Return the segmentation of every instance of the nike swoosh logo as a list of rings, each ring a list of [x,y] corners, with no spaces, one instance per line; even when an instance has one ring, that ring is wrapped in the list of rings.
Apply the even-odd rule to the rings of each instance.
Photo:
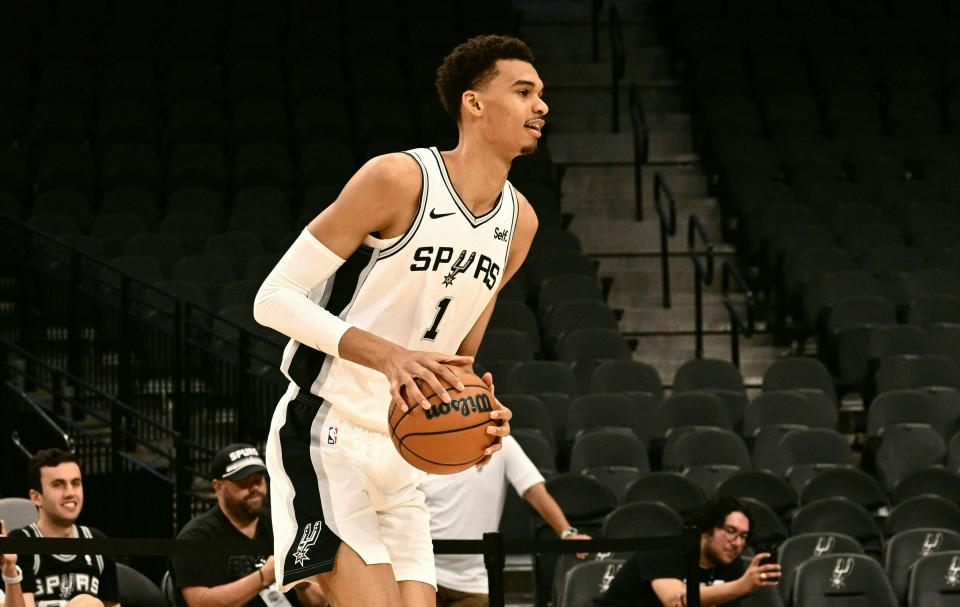
[[[439,214],[436,213],[435,209],[431,209],[430,213],[429,214],[430,218],[435,219],[441,218],[452,215],[456,212],[452,212]]]

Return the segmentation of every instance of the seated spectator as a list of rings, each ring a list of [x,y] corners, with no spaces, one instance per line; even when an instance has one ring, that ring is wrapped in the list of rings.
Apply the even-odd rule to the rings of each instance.
[[[766,552],[758,553],[746,568],[740,557],[749,537],[751,520],[744,506],[735,498],[719,497],[708,501],[694,517],[693,522],[701,533],[700,550],[700,601],[704,607],[735,603],[739,598],[752,593],[765,586],[776,586],[780,577],[780,564],[762,562],[772,556]],[[637,552],[629,558],[612,581],[608,590],[598,602],[601,607],[682,607],[686,605],[685,562],[680,548]]]
[[[425,475],[420,486],[426,497],[426,503],[431,513],[431,534],[434,539],[481,539],[484,533],[496,531],[499,527],[505,501],[508,482],[541,516],[562,539],[591,539],[571,526],[557,503],[547,491],[543,477],[512,436],[503,438],[501,451],[479,470],[472,468],[453,475]],[[488,603],[488,580],[482,554],[465,555],[436,555],[435,560],[438,587],[437,596],[437,607],[485,607]],[[583,559],[587,554],[578,554]]]
[[[328,603],[317,584],[301,584],[288,594],[281,594],[276,585],[273,554],[264,554],[259,556],[235,555],[219,558],[201,556],[181,556],[172,558],[173,577],[177,593],[177,603],[180,607],[245,606],[283,606],[324,607]],[[257,449],[251,445],[235,444],[226,447],[215,455],[211,463],[212,484],[217,496],[217,505],[186,524],[177,539],[202,539],[209,540],[232,539],[246,540],[265,546],[273,546],[272,524],[266,502],[267,491],[266,466]]]
[[[2,575],[5,587],[5,607],[109,607],[117,605],[119,597],[116,564],[111,557],[100,555],[57,555],[3,554]],[[11,537],[19,535],[35,538],[103,538],[107,537],[98,530],[75,523],[82,510],[84,497],[81,471],[76,456],[69,451],[54,448],[38,451],[28,462],[29,499],[38,507],[38,522],[10,532]]]

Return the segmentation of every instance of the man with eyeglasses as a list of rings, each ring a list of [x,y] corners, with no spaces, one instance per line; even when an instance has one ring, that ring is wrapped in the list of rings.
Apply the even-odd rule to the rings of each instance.
[[[780,577],[780,564],[764,563],[771,555],[765,552],[758,553],[746,568],[740,557],[748,541],[751,523],[750,516],[743,504],[734,498],[721,497],[709,500],[694,516],[692,521],[701,533],[700,552],[701,606],[706,607],[717,605],[738,605],[738,599],[762,588],[776,586]],[[637,552],[629,558],[612,581],[607,592],[596,604],[602,607],[686,607],[685,564],[680,547],[670,549]]]

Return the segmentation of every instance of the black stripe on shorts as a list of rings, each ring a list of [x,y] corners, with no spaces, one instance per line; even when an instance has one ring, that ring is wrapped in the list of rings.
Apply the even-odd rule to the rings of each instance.
[[[341,541],[324,522],[323,509],[315,471],[310,454],[311,430],[314,420],[319,413],[318,405],[326,406],[323,400],[316,397],[309,399],[299,395],[288,403],[284,425],[279,429],[278,437],[284,469],[294,489],[293,507],[297,530],[295,540],[284,557],[284,576],[282,581],[285,585],[314,575],[332,570],[333,562]]]

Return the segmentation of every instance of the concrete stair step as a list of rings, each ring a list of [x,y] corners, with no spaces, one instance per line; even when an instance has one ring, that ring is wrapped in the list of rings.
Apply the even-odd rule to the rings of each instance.
[[[563,209],[574,216],[569,228],[579,238],[585,253],[597,255],[640,254],[654,255],[660,253],[660,225],[655,212],[649,213],[644,221],[640,222],[628,220],[635,211],[634,201],[620,199],[614,201],[598,198],[591,201],[581,201],[576,204],[564,202]],[[699,199],[699,204],[688,201],[685,209],[678,209],[678,232],[667,241],[670,253],[681,253],[687,251],[687,238],[686,225],[691,214],[697,214],[713,240],[720,238],[722,223],[722,215],[715,199]],[[602,212],[614,208],[620,209],[613,217],[597,216]],[[715,246],[722,244],[715,241]]]
[[[681,302],[675,300],[672,307],[667,309],[652,305],[634,306],[621,305],[611,297],[610,303],[612,307],[624,309],[624,314],[620,321],[620,330],[627,333],[674,332],[689,332],[694,330],[695,324],[695,308],[692,302]],[[705,331],[729,331],[730,325],[726,310],[718,305],[710,305],[705,301],[703,312],[703,327]]]
[[[633,137],[632,133],[609,134],[605,133],[589,133],[567,134],[558,133],[550,136],[549,144],[554,162],[563,165],[617,165],[630,165],[634,162]]]
[[[589,22],[544,23],[524,21],[520,27],[520,36],[533,50],[538,65],[563,59],[581,62],[592,62],[592,29]],[[641,74],[647,65],[648,58],[643,50],[650,48],[658,48],[659,40],[655,27],[649,23],[623,23],[621,28],[627,60],[627,69],[639,69]],[[607,24],[602,24],[598,29],[598,40],[599,62],[609,63],[612,56],[612,49],[610,31]],[[669,76],[669,72],[659,68],[656,73],[658,77]]]
[[[522,12],[522,24],[573,23],[589,24],[591,19],[591,4],[587,2],[574,0],[516,0],[513,5]],[[605,2],[603,8],[599,14],[599,22],[605,25],[608,21],[610,3],[617,5],[621,20],[624,24],[649,22],[653,16],[653,2],[639,0],[615,0],[611,2]]]

